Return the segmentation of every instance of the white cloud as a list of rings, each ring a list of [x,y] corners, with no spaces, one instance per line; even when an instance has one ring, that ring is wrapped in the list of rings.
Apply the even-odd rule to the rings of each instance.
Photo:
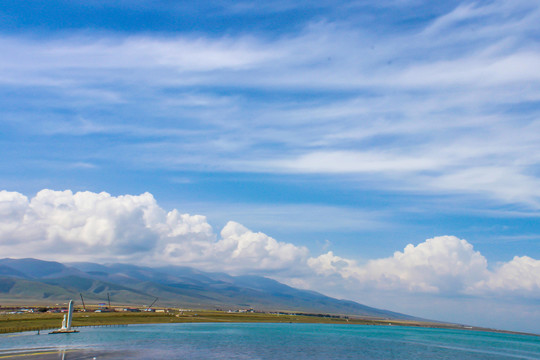
[[[5,256],[22,257],[30,256],[60,260],[131,261],[143,263],[165,263],[181,265],[195,265],[207,269],[231,271],[277,271],[290,268],[304,262],[307,255],[307,249],[288,243],[279,242],[263,233],[255,233],[235,222],[229,222],[222,230],[219,240],[204,216],[184,214],[175,209],[167,212],[159,206],[151,194],[112,196],[107,193],[101,193],[42,190],[29,201],[25,196],[16,192],[0,191],[0,250]]]
[[[526,174],[520,169],[502,166],[478,166],[478,167],[459,169],[455,171],[446,173],[427,181],[427,185],[435,189],[442,189],[452,191],[458,191],[481,194],[484,193],[511,203],[521,203],[530,205],[535,208],[540,207],[540,178]]]
[[[491,272],[487,278],[475,284],[468,290],[472,293],[480,293],[484,292],[502,295],[510,293],[517,294],[522,294],[528,296],[533,293],[535,297],[540,298],[540,261],[527,256],[515,256],[512,260],[506,263],[502,263],[495,271]]]
[[[238,39],[224,38],[216,40],[200,37],[157,38],[140,36],[118,37],[103,37],[99,38],[80,36],[73,36],[66,39],[48,41],[46,45],[41,41],[19,39],[7,37],[0,38],[0,47],[14,51],[10,57],[4,57],[1,62],[5,70],[14,69],[36,74],[46,69],[50,71],[62,71],[68,68],[73,70],[98,69],[166,68],[175,70],[179,73],[187,71],[210,71],[228,69],[245,69],[261,63],[275,59],[278,54],[247,37]],[[25,51],[40,59],[39,63],[34,62],[32,58],[24,56]],[[70,82],[58,82],[57,85],[66,85]]]
[[[0,233],[5,242],[11,242],[16,241],[17,232],[26,212],[28,208],[28,198],[20,193],[2,190],[0,193]]]
[[[325,276],[339,276],[350,281],[359,287],[386,290],[442,294],[471,294],[480,295],[495,291],[509,295],[524,295],[530,297],[538,296],[540,287],[540,261],[527,257],[515,257],[512,261],[503,264],[495,271],[489,271],[487,261],[468,241],[452,236],[441,236],[429,239],[415,246],[411,244],[407,245],[403,252],[398,251],[391,257],[371,260],[361,265],[352,260],[337,256],[330,252],[308,260],[308,264],[317,274]]]
[[[303,155],[296,159],[271,162],[270,165],[292,172],[321,173],[362,173],[393,172],[397,173],[402,172],[414,172],[431,169],[435,169],[444,164],[437,163],[436,159],[425,157],[408,155],[404,156],[390,152],[385,153],[371,151],[363,152],[341,151],[334,151],[330,152],[316,152]]]
[[[335,256],[333,252],[331,250],[325,254],[323,254],[316,258],[312,258],[308,259],[308,265],[313,268],[316,273],[323,275],[331,275],[337,273],[341,275],[346,278],[350,277],[351,272],[347,270],[356,267],[354,261],[344,259],[338,256]]]
[[[152,249],[158,237],[146,224],[146,220],[153,212],[160,211],[151,194],[147,193],[139,196],[126,195],[117,197],[113,197],[106,193],[79,192],[74,194],[70,191],[62,191],[42,190],[31,200],[19,224],[19,231],[16,236],[20,242],[29,245],[37,252],[53,253],[61,249],[67,253],[82,254],[102,251],[106,257],[115,254],[127,256],[140,252],[146,252]]]
[[[336,255],[331,251],[317,257],[311,257],[306,247],[279,241],[261,232],[254,232],[231,220],[222,229],[218,238],[204,216],[184,214],[175,209],[168,212],[161,208],[151,194],[112,196],[106,193],[42,190],[30,199],[17,192],[0,191],[0,251],[3,256],[20,257],[35,257],[54,260],[125,261],[148,264],[172,264],[194,266],[203,269],[236,273],[255,272],[270,274],[306,287],[310,282],[315,289],[322,277],[335,284],[352,284],[358,288],[440,294],[466,294],[478,296],[493,293],[531,297],[540,296],[540,261],[523,255],[500,265],[494,270],[489,270],[487,261],[468,241],[452,236],[438,236],[416,245],[408,244],[403,251],[396,251],[391,257],[370,260],[363,265],[354,260]]]
[[[215,248],[217,257],[224,259],[225,263],[237,264],[253,269],[271,270],[284,268],[289,269],[296,267],[300,263],[304,262],[308,252],[307,248],[303,247],[298,247],[290,243],[279,242],[263,233],[254,233],[240,224],[233,222],[228,222],[221,232],[222,239],[217,243]]]
[[[540,60],[540,54],[533,52],[526,52],[522,53],[515,53],[508,55],[483,57],[477,56],[457,60],[447,60],[423,65],[413,66],[402,73],[396,83],[400,83],[404,86],[418,87],[431,86],[437,87],[444,86],[468,85],[475,87],[501,85],[507,83],[531,83],[540,81],[540,75],[533,71]]]

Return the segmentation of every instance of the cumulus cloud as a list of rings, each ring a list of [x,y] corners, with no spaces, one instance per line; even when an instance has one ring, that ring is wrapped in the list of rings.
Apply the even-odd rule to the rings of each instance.
[[[297,263],[304,261],[308,254],[307,248],[303,247],[298,247],[290,243],[279,242],[263,233],[255,233],[235,222],[228,222],[221,232],[222,239],[217,243],[215,249],[218,256],[225,256],[224,258],[226,263],[237,262],[237,259],[241,259],[243,266],[247,266],[254,269],[265,269],[270,270],[285,267],[291,268],[297,266]]]
[[[193,266],[208,270],[217,270],[235,273],[256,272],[275,275],[281,279],[307,287],[323,278],[333,282],[337,279],[347,280],[358,288],[441,294],[458,294],[480,295],[494,293],[540,296],[540,261],[526,256],[516,257],[490,271],[486,258],[467,241],[453,236],[440,236],[429,239],[417,245],[410,244],[390,257],[371,260],[364,264],[335,254],[331,251],[316,257],[311,257],[306,247],[279,241],[261,232],[255,232],[236,222],[229,221],[217,236],[205,216],[184,214],[175,209],[167,211],[159,206],[152,194],[112,196],[106,193],[42,190],[30,199],[17,192],[0,191],[0,252],[3,256],[18,257],[34,257],[57,260],[125,261],[147,264],[169,264]]]
[[[357,286],[385,290],[402,290],[410,292],[417,292],[447,294],[474,294],[478,295],[494,291],[505,292],[509,294],[525,294],[536,297],[540,288],[540,261],[527,257],[515,257],[512,261],[503,264],[494,271],[489,271],[487,259],[472,247],[468,241],[452,236],[441,236],[429,239],[415,246],[411,244],[407,245],[403,251],[396,251],[392,257],[371,260],[362,265],[352,260],[339,257],[330,252],[308,260],[308,264],[317,274],[325,276],[337,276],[354,281]]]
[[[14,192],[8,192],[3,189],[0,193],[0,231],[5,242],[6,241],[10,241],[10,239],[14,239],[19,226],[23,219],[28,207],[28,198],[20,193]]]
[[[258,270],[275,271],[293,266],[307,257],[307,249],[278,241],[262,233],[255,233],[235,222],[229,222],[223,229],[219,240],[204,216],[184,214],[175,209],[168,212],[161,208],[151,194],[112,196],[106,193],[43,190],[30,200],[20,193],[0,191],[0,248],[3,254],[16,257],[29,256],[75,260],[162,262],[171,264],[196,265],[209,269],[218,269],[231,271],[248,270]]]
[[[527,256],[515,256],[512,260],[506,263],[502,263],[494,272],[489,273],[486,279],[478,282],[468,289],[470,293],[493,293],[504,294],[510,292],[526,295],[532,294],[536,297],[540,298],[540,261]]]
[[[183,214],[181,221],[173,220],[174,227],[183,229],[179,233],[167,231],[162,241],[162,248],[155,256],[160,257],[168,263],[180,263],[200,266],[207,269],[237,272],[246,271],[265,271],[269,272],[293,268],[307,257],[308,250],[304,247],[298,247],[289,243],[279,242],[263,233],[251,231],[239,223],[229,221],[221,231],[221,238],[217,240],[204,216],[192,216]],[[177,209],[169,212],[177,219],[178,215]],[[188,222],[190,227],[185,228]]]

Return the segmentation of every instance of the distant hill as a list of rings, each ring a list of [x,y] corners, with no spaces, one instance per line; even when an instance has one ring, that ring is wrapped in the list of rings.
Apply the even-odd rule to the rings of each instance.
[[[233,276],[223,273],[209,273],[188,267],[171,266],[154,268],[124,264],[115,264],[75,263],[65,264],[35,259],[0,259],[0,301],[5,300],[27,302],[35,301],[55,303],[64,302],[68,299],[78,299],[81,293],[87,303],[106,302],[108,293],[112,303],[125,305],[146,306],[159,297],[157,305],[179,307],[235,309],[242,308],[251,308],[265,310],[356,315],[360,316],[395,319],[418,319],[407,315],[370,307],[351,301],[335,299],[316,292],[297,289],[268,278],[257,276]]]

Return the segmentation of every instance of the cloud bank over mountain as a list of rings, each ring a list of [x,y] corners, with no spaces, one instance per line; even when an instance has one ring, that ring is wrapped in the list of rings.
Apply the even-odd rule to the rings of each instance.
[[[306,248],[280,242],[264,234],[251,231],[239,224],[231,221],[223,228],[219,240],[204,216],[198,215],[181,214],[175,209],[168,212],[161,208],[151,194],[113,196],[103,193],[42,190],[32,200],[19,193],[0,191],[0,242],[3,253],[12,256],[39,256],[73,261],[74,257],[83,260],[150,262],[195,265],[209,269],[220,269],[230,271],[263,270],[267,271],[287,269],[304,260],[308,252]]]
[[[453,236],[437,236],[415,245],[411,244],[387,258],[372,259],[363,264],[330,252],[315,257],[306,247],[279,241],[263,233],[253,231],[236,222],[229,221],[217,235],[203,215],[181,214],[176,208],[168,212],[160,206],[151,194],[112,196],[106,193],[42,190],[30,199],[21,193],[0,191],[0,254],[11,257],[34,257],[67,261],[129,262],[143,264],[168,264],[194,266],[206,270],[218,270],[238,274],[260,272],[295,281],[303,281],[305,286],[317,289],[317,283],[322,279],[343,279],[359,288],[434,294],[480,296],[495,293],[506,296],[519,296],[536,299],[540,298],[540,261],[526,256],[515,256],[512,260],[489,267],[488,260],[467,241]]]

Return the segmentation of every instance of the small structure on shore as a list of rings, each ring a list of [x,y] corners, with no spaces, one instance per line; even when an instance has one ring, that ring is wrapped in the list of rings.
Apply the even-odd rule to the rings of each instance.
[[[73,300],[70,300],[69,304],[68,313],[69,314],[65,314],[62,323],[62,327],[59,329],[51,332],[50,334],[69,333],[76,333],[80,331],[76,330],[75,330],[71,328],[73,311]]]

